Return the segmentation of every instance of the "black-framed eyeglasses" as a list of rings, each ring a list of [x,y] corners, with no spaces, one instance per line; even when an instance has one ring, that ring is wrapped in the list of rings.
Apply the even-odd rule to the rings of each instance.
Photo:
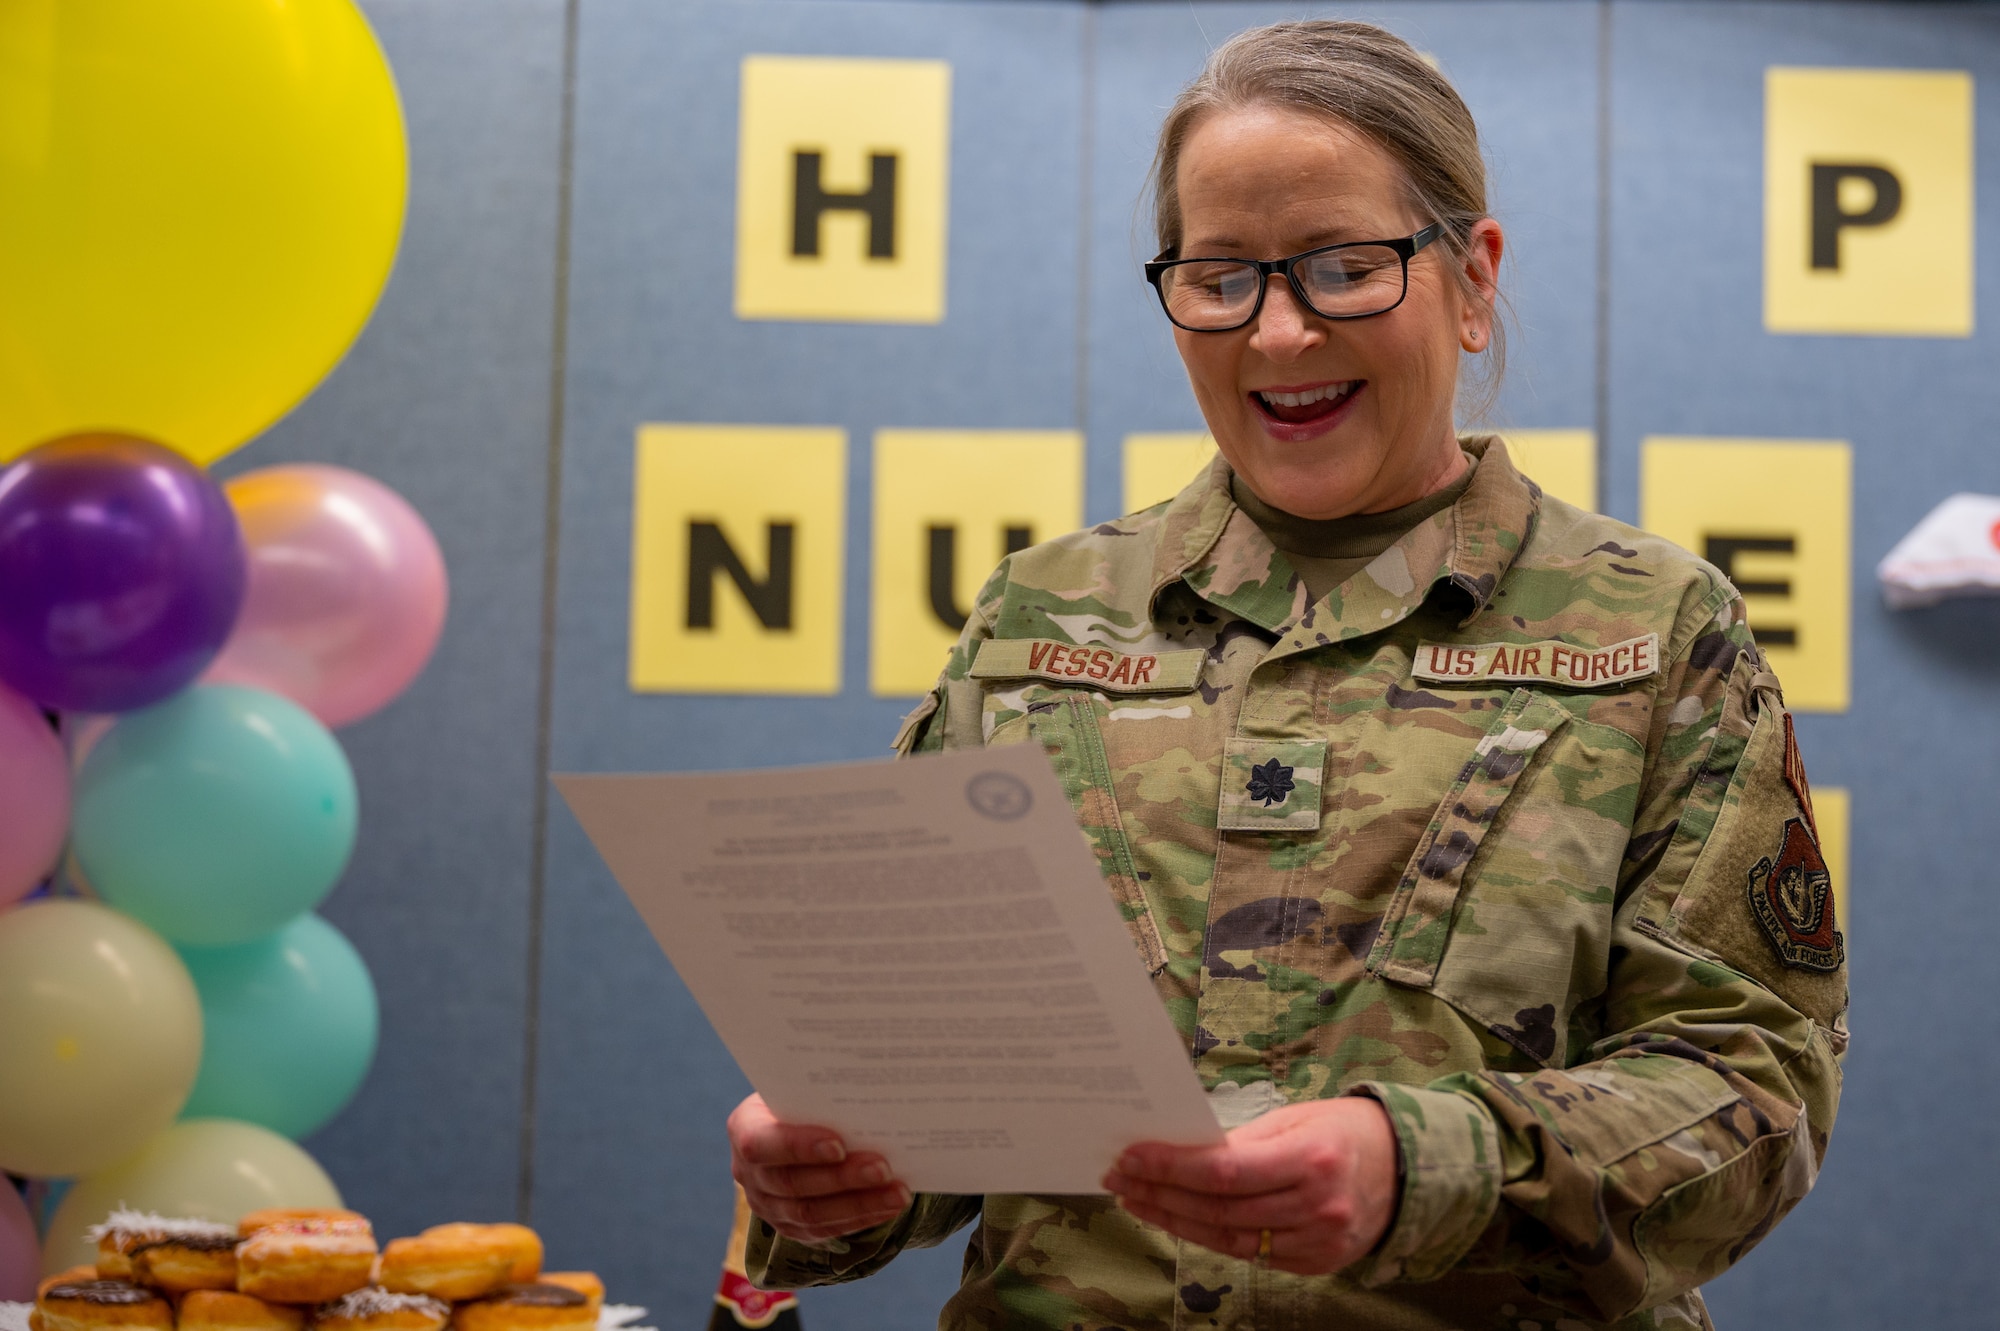
[[[1232,331],[1257,319],[1271,278],[1282,274],[1301,303],[1321,317],[1330,320],[1360,319],[1385,313],[1397,307],[1406,296],[1409,260],[1443,234],[1442,224],[1434,223],[1406,238],[1333,244],[1277,260],[1206,258],[1156,260],[1145,265],[1145,277],[1153,286],[1170,321],[1188,331]]]

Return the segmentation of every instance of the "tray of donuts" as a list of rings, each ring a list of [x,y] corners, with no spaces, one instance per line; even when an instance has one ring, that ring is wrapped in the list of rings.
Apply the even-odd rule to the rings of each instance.
[[[26,1320],[28,1331],[446,1331],[610,1331],[645,1314],[641,1308],[605,1306],[602,1282],[591,1272],[543,1272],[543,1244],[534,1231],[519,1224],[448,1223],[379,1247],[368,1219],[350,1210],[277,1209],[252,1212],[233,1225],[118,1210],[90,1232],[97,1245],[97,1262],[45,1278]]]

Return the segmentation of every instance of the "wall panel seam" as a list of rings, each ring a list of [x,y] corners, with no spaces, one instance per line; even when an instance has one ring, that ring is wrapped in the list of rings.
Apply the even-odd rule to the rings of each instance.
[[[553,696],[562,491],[571,216],[572,212],[578,18],[580,0],[564,0],[562,69],[558,149],[558,189],[553,274],[548,435],[545,486],[543,572],[541,594],[534,756],[524,1023],[522,1112],[517,1173],[516,1215],[522,1224],[532,1222],[543,936],[545,909]]]

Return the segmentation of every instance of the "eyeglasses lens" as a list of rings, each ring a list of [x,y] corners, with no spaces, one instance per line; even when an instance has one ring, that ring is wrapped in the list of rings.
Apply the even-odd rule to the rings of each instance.
[[[1321,313],[1335,318],[1374,314],[1392,307],[1402,299],[1404,271],[1400,255],[1389,247],[1353,246],[1310,256],[1293,269],[1312,306]]]
[[[1193,330],[1229,328],[1243,323],[1256,303],[1263,276],[1254,266],[1220,261],[1199,261],[1172,265],[1163,273],[1162,289],[1168,311],[1176,323]]]

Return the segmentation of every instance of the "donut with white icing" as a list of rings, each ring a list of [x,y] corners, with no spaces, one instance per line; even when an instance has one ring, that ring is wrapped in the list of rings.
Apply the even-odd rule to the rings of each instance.
[[[286,1220],[260,1226],[237,1246],[237,1290],[271,1302],[309,1304],[328,1302],[372,1283],[378,1258],[376,1241],[366,1219],[352,1218]]]
[[[335,1301],[319,1306],[312,1314],[312,1331],[442,1331],[449,1319],[451,1307],[445,1302],[427,1295],[397,1293],[372,1285],[352,1292]]]

